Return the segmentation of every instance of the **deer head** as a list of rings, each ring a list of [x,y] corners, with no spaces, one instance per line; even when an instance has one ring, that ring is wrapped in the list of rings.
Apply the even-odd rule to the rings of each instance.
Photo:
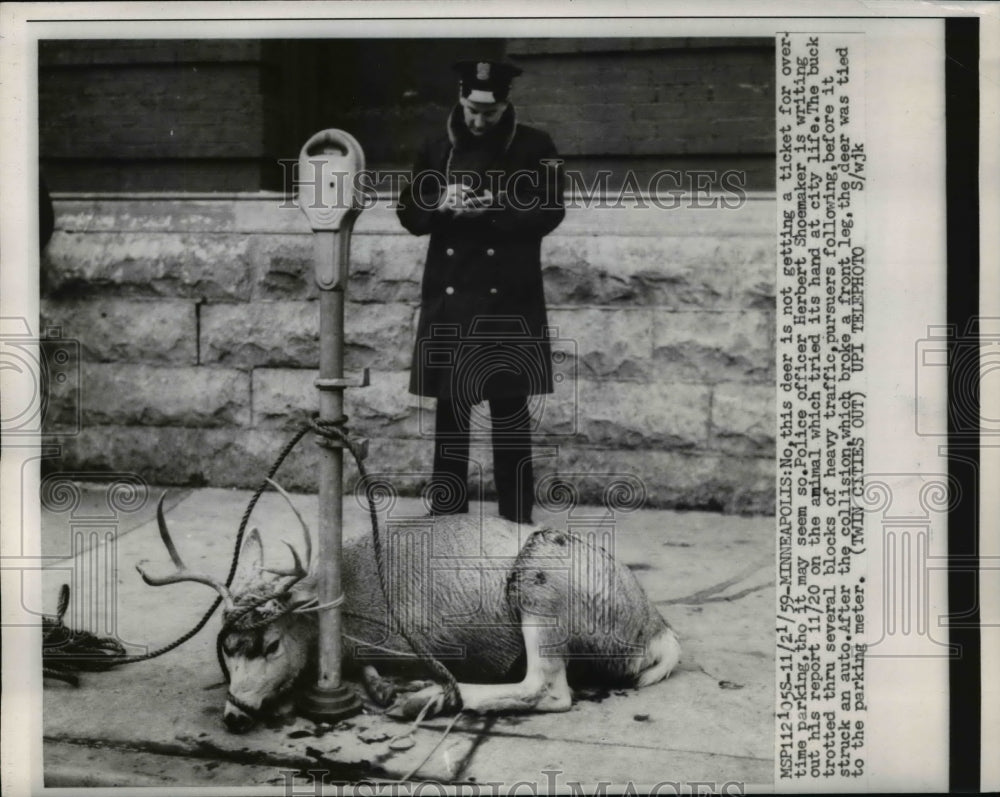
[[[291,708],[294,689],[315,659],[317,628],[315,613],[309,612],[317,603],[311,564],[311,540],[309,528],[283,488],[268,480],[283,497],[296,515],[305,539],[305,562],[289,542],[284,541],[291,551],[294,566],[289,569],[264,568],[261,538],[256,528],[248,532],[239,553],[237,570],[231,587],[213,577],[191,572],[182,561],[168,532],[162,509],[164,495],[157,506],[157,520],[161,538],[176,568],[173,574],[157,578],[147,574],[141,562],[136,566],[146,583],[155,586],[190,581],[206,584],[219,592],[223,602],[223,623],[217,642],[221,660],[229,682],[229,690],[223,716],[227,729],[238,733],[247,731],[258,718],[283,714]]]

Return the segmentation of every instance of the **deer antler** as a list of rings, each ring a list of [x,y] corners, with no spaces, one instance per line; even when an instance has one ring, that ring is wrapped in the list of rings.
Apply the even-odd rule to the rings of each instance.
[[[166,496],[166,492],[160,497],[157,507],[157,519],[160,536],[177,570],[174,574],[161,577],[154,577],[147,574],[143,568],[146,559],[136,564],[136,568],[146,583],[152,586],[161,586],[169,584],[190,581],[204,584],[211,587],[218,592],[224,602],[226,610],[232,610],[235,605],[231,592],[223,582],[210,576],[191,572],[183,562],[169,534],[163,513],[163,502]]]
[[[296,516],[301,526],[305,542],[305,562],[304,566],[295,548],[286,540],[282,540],[289,549],[294,561],[294,566],[291,570],[267,569],[267,571],[281,576],[289,576],[298,581],[306,576],[311,565],[312,547],[311,537],[309,528],[301,514],[292,502],[287,492],[276,482],[268,477],[267,482],[279,492]]]

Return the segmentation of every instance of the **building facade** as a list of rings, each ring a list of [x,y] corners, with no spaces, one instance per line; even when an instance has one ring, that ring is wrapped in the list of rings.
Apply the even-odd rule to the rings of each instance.
[[[596,501],[615,474],[637,479],[651,505],[747,512],[772,512],[774,488],[774,48],[771,39],[634,39],[46,41],[39,47],[39,135],[42,172],[55,199],[56,230],[42,263],[43,330],[79,343],[78,379],[54,386],[46,423],[62,445],[49,470],[136,472],[151,483],[255,487],[293,428],[317,406],[312,381],[318,361],[318,311],[309,227],[294,204],[292,163],[309,135],[328,126],[347,130],[361,142],[372,170],[405,170],[419,141],[439,129],[456,96],[451,62],[470,55],[505,56],[525,69],[512,94],[520,119],[551,133],[571,175],[568,219],[543,245],[546,292],[566,380],[537,406],[540,486],[571,483],[583,500]],[[404,492],[419,491],[430,463],[430,407],[405,392],[426,241],[408,236],[395,220],[386,183],[378,201],[355,226],[347,317],[348,369],[371,368],[372,386],[346,392],[352,427],[371,440],[369,470],[382,471]],[[279,476],[290,488],[315,489],[315,452],[303,444]],[[491,494],[489,442],[482,440],[483,490]]]

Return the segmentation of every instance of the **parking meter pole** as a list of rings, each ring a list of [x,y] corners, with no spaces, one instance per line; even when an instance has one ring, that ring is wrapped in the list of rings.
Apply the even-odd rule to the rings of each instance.
[[[341,593],[343,469],[343,448],[329,445],[325,437],[320,444],[318,551],[320,565],[318,589],[320,604],[326,604],[336,600]],[[354,691],[344,686],[341,679],[341,608],[334,606],[319,613],[319,654],[317,683],[306,695],[302,704],[303,713],[314,719],[333,721],[357,713],[362,707]],[[335,421],[342,417],[343,409],[343,381],[344,317],[344,290],[322,290],[320,297],[320,370],[319,375],[320,421]],[[319,235],[337,235],[333,233],[315,233]]]
[[[367,384],[367,378],[359,380],[344,378],[344,309],[349,260],[349,236],[358,211],[352,194],[344,195],[345,182],[350,190],[353,176],[363,168],[363,153],[355,140],[343,131],[327,130],[313,136],[303,148],[300,158],[300,181],[306,176],[313,176],[313,181],[300,182],[299,201],[313,228],[316,282],[320,290],[320,366],[318,380],[320,422],[338,422],[343,416],[343,392],[346,386]],[[341,566],[342,558],[343,444],[323,437],[317,439],[319,446],[318,601],[323,608],[318,614],[318,675],[316,684],[304,694],[299,706],[301,713],[315,720],[333,722],[358,713],[362,705],[356,693],[342,683],[342,613],[337,601],[342,593]]]

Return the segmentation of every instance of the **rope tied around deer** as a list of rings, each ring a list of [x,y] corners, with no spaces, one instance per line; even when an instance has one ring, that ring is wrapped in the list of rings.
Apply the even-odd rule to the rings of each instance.
[[[443,682],[445,703],[446,708],[456,711],[462,709],[462,699],[459,691],[457,679],[417,638],[408,633],[406,626],[396,620],[387,587],[382,542],[373,494],[375,487],[368,477],[361,452],[356,442],[351,439],[346,430],[346,415],[336,422],[322,422],[314,419],[309,426],[326,440],[336,438],[350,451],[356,462],[368,505],[372,529],[373,546],[377,573],[383,594],[386,598],[390,619],[395,625],[417,655],[439,680]]]
[[[549,528],[536,528],[524,539],[522,525],[500,518],[432,519],[432,537],[423,524],[391,528],[392,536],[383,541],[378,514],[385,511],[381,482],[368,477],[357,442],[350,438],[344,417],[335,423],[310,422],[296,432],[249,503],[238,532],[232,565],[225,581],[188,570],[167,533],[162,496],[156,512],[161,538],[176,569],[171,575],[153,576],[137,565],[144,580],[154,586],[192,580],[212,587],[219,595],[197,626],[174,643],[143,657],[121,658],[117,662],[154,658],[196,634],[220,604],[226,606],[216,648],[229,691],[223,719],[230,731],[243,734],[261,717],[285,718],[297,710],[291,691],[312,676],[322,681],[324,663],[315,656],[321,625],[315,615],[343,604],[344,628],[362,639],[340,632],[340,638],[358,644],[344,648],[344,661],[361,667],[367,693],[392,716],[411,717],[451,710],[456,712],[449,730],[460,715],[513,711],[568,712],[573,702],[569,665],[584,662],[575,673],[582,678],[643,689],[668,677],[677,665],[681,652],[676,634],[651,601],[627,565],[616,561],[597,538]],[[351,541],[344,548],[344,595],[332,598],[321,570],[312,567],[311,532],[286,492],[271,478],[297,442],[311,430],[328,445],[350,450],[355,457],[371,520],[372,538]],[[304,559],[288,541],[293,567],[267,569],[259,531],[246,529],[252,509],[268,485],[279,491],[296,515],[305,537]],[[438,683],[399,688],[379,676],[371,649],[419,660]],[[447,656],[454,650],[464,653],[448,670],[432,653],[440,643]],[[435,546],[450,558],[447,568],[429,568]],[[448,626],[450,618],[475,616],[475,623]],[[452,637],[437,632],[452,627],[461,629]],[[403,734],[395,743],[410,743]]]
[[[265,627],[290,614],[316,613],[338,607],[344,602],[344,595],[322,604],[315,600],[299,605],[276,600],[287,593],[308,574],[296,550],[288,543],[295,564],[291,570],[269,571],[285,579],[267,583],[263,590],[243,601],[235,602],[230,590],[236,577],[238,561],[252,512],[268,486],[272,486],[282,494],[303,526],[306,543],[306,563],[311,560],[311,541],[307,526],[288,495],[273,479],[289,454],[308,432],[315,432],[317,444],[327,447],[347,448],[355,459],[368,503],[377,573],[383,594],[388,596],[380,530],[373,496],[374,488],[368,477],[360,447],[349,435],[346,414],[331,422],[314,418],[302,426],[285,445],[249,501],[238,528],[230,568],[224,582],[208,576],[190,572],[184,564],[167,532],[163,511],[163,496],[157,506],[157,519],[160,535],[177,569],[177,574],[155,579],[144,572],[140,563],[137,567],[146,583],[158,585],[188,580],[204,583],[217,591],[218,595],[210,607],[190,630],[168,644],[143,654],[126,655],[123,648],[110,640],[74,632],[80,639],[72,651],[59,651],[45,642],[45,674],[75,684],[77,680],[71,671],[75,669],[94,669],[86,663],[99,659],[102,669],[154,659],[172,651],[192,638],[204,627],[220,605],[224,603],[225,617],[216,645],[218,661],[228,684],[229,674],[223,657],[222,638],[230,630],[248,631]],[[457,680],[427,648],[408,633],[405,625],[396,621],[389,603],[390,620],[400,631],[415,653],[443,684],[446,708],[459,710],[462,706]],[[61,602],[62,609],[56,622],[61,629],[61,618],[65,608]]]

